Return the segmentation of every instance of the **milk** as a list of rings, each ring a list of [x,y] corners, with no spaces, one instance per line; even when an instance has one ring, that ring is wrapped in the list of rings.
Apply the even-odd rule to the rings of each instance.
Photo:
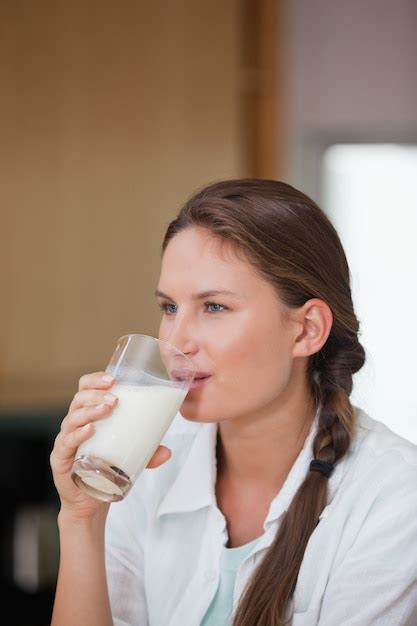
[[[184,389],[162,385],[134,386],[115,383],[110,392],[119,398],[115,407],[109,415],[101,419],[94,421],[95,432],[91,437],[78,447],[76,458],[85,455],[92,457],[97,457],[109,465],[122,470],[132,482],[146,466],[169,427],[187,393]]]

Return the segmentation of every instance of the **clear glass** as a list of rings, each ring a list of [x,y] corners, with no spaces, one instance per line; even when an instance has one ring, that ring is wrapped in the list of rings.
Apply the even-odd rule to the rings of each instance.
[[[120,338],[106,370],[116,380],[110,391],[119,398],[117,404],[108,416],[94,422],[95,428],[93,435],[79,446],[72,469],[72,478],[77,486],[93,497],[105,501],[118,501],[124,498],[153,455],[172,422],[187,394],[195,374],[195,369],[191,360],[173,345],[148,335],[130,334]]]

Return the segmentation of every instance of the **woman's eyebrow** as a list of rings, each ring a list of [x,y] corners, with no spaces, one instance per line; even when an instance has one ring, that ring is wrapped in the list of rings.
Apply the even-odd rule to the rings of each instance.
[[[242,297],[237,294],[229,290],[221,289],[212,289],[210,290],[206,290],[192,295],[192,300],[198,300],[219,295],[226,295],[234,297],[239,299]],[[169,300],[173,300],[172,298],[163,292],[158,289],[155,292],[155,296],[165,298]]]

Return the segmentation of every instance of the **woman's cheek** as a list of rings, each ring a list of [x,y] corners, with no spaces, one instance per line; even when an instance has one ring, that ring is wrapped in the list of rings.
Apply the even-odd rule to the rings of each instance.
[[[170,318],[167,314],[163,314],[163,316],[159,327],[158,338],[163,341],[168,341],[169,343],[169,338],[171,334],[173,327],[173,319]]]

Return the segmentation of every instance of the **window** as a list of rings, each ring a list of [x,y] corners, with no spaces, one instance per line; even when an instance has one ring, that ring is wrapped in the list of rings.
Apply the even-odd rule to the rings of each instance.
[[[354,386],[351,398],[353,404],[361,407],[372,417],[383,422],[395,432],[417,444],[417,369],[416,365],[417,343],[417,146],[389,144],[340,144],[331,146],[325,151],[322,164],[323,206],[338,231],[346,252],[351,271],[352,294],[356,313],[361,325],[361,341],[367,353],[367,363],[354,377]]]

